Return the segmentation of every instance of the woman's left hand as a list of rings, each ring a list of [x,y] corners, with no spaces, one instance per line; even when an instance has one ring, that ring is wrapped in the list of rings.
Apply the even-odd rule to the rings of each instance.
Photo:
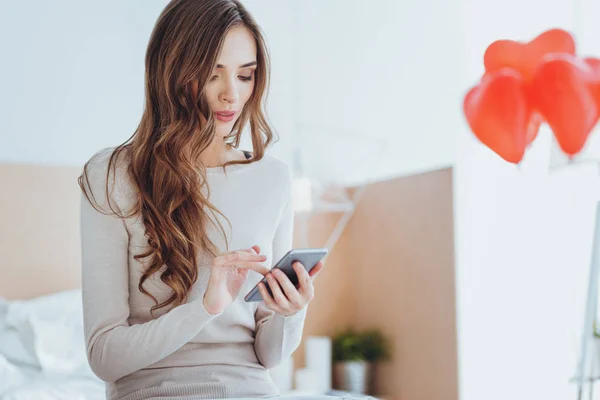
[[[324,261],[319,261],[309,273],[300,262],[297,261],[292,265],[298,277],[299,284],[297,289],[287,276],[280,269],[274,269],[266,275],[268,284],[273,294],[271,297],[262,281],[259,285],[259,291],[268,309],[285,316],[291,316],[302,310],[306,306],[310,303],[314,297],[314,289],[313,282],[316,277],[324,266]]]

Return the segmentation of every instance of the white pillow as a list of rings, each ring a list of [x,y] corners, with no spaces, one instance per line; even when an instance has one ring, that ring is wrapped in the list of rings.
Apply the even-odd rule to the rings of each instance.
[[[39,363],[34,353],[31,349],[27,349],[24,345],[16,329],[8,327],[3,328],[5,329],[0,329],[0,356],[4,356],[9,362],[19,365],[24,365],[32,367],[39,367]]]
[[[19,386],[27,382],[27,378],[17,367],[13,365],[4,357],[0,354],[0,377],[3,379],[0,379],[0,396],[2,399],[4,394],[11,389]]]
[[[81,374],[93,376],[87,362],[83,328],[83,314],[80,290],[71,290],[27,300],[15,301],[10,302],[6,311],[6,323],[17,331],[25,348],[36,357],[40,367],[43,371],[48,373]]]
[[[33,352],[28,350],[23,344],[16,329],[10,326],[6,322],[6,315],[9,303],[6,299],[0,297],[0,355],[5,357],[7,361],[19,365],[25,365],[35,367],[39,367],[39,364]]]

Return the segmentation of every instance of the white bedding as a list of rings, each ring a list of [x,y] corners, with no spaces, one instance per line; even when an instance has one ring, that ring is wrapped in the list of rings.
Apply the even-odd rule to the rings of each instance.
[[[0,400],[105,400],[105,394],[104,383],[98,379],[80,376],[71,376],[64,374],[49,374],[33,367],[17,366],[9,362],[4,356],[0,355]]]
[[[40,297],[25,301],[6,301],[0,298],[0,400],[99,400],[105,398],[104,383],[93,375],[86,361],[82,322],[81,293],[77,290]]]
[[[83,316],[80,290],[71,290],[24,301],[6,301],[0,297],[0,400],[105,400],[105,384],[93,374],[87,362],[83,332]],[[290,400],[375,399],[367,396],[344,394],[332,396],[291,393],[278,398]]]

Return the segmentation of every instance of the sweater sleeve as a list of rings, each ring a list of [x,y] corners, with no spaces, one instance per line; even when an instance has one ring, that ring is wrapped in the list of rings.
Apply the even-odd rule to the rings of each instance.
[[[82,192],[80,214],[80,226],[82,253],[82,291],[84,330],[88,361],[93,372],[102,380],[112,382],[154,363],[174,352],[197,335],[202,328],[219,314],[213,316],[204,309],[202,293],[192,292],[187,303],[174,308],[158,318],[145,323],[128,325],[129,311],[128,232],[123,218],[114,214],[104,214],[95,209]],[[84,186],[97,207],[106,212],[110,212],[109,201],[113,209],[122,211],[119,205],[122,180],[117,177],[107,197],[106,190],[108,161],[96,162],[92,159],[86,169],[88,179]]]
[[[256,333],[254,345],[257,357],[263,366],[268,369],[276,367],[283,360],[289,357],[298,347],[301,341],[307,306],[293,316],[285,317],[266,308],[265,303],[261,301],[258,306],[255,316],[256,322]],[[277,262],[293,247],[293,226],[294,216],[291,192],[291,178],[290,187],[286,194],[286,202],[273,241],[273,262]]]

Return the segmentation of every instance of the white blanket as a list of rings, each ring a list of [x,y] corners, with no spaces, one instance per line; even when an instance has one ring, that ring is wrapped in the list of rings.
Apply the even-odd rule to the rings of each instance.
[[[0,355],[0,400],[105,400],[105,392],[104,383],[98,379],[80,376],[71,376],[63,374],[53,374],[45,373],[43,369],[16,365],[7,360],[4,356]]]

